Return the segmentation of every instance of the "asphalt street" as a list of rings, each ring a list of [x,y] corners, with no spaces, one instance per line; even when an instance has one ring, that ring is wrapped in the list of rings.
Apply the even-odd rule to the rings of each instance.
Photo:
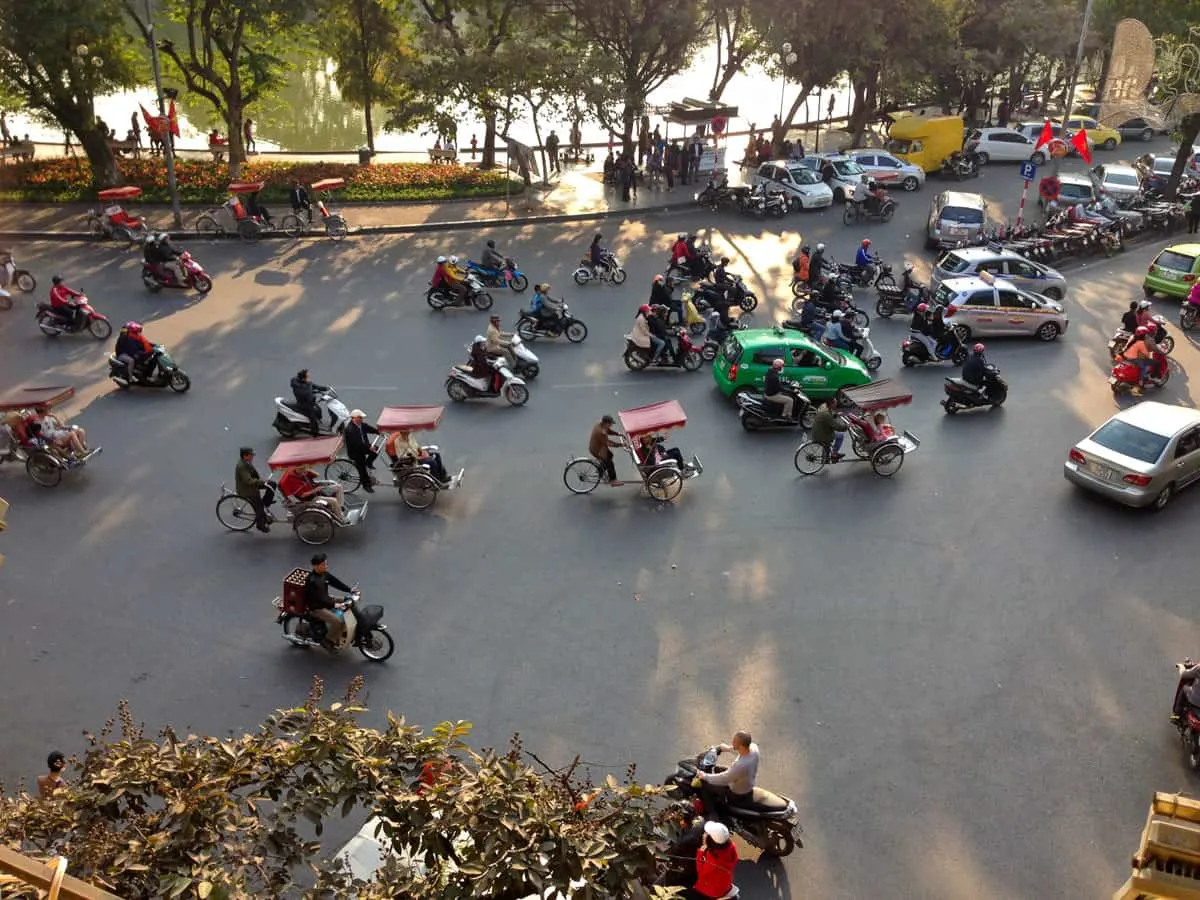
[[[311,553],[283,526],[268,535],[226,533],[212,511],[242,444],[273,450],[272,400],[301,366],[373,416],[384,405],[446,402],[443,379],[487,318],[476,312],[431,313],[422,297],[437,252],[478,253],[485,234],[191,247],[217,283],[209,298],[143,291],[135,257],[103,246],[30,245],[18,253],[45,285],[60,271],[117,324],[136,317],[193,377],[190,394],[117,393],[105,379],[105,348],[87,338],[45,339],[34,327],[31,296],[0,317],[0,384],[69,382],[78,388],[75,419],[105,452],[53,491],[35,487],[18,466],[0,466],[0,493],[12,503],[2,550],[0,672],[7,694],[2,779],[35,776],[51,746],[71,752],[127,698],[140,719],[210,732],[250,728],[277,707],[301,701],[315,672],[335,691],[356,672],[366,675],[374,722],[389,708],[419,723],[470,719],[480,745],[500,745],[515,731],[544,758],[567,762],[577,752],[602,776],[636,761],[640,780],[660,782],[677,759],[745,727],[763,749],[759,783],[796,799],[808,840],[783,866],[745,862],[736,876],[747,899],[815,897],[1013,898],[1106,896],[1122,881],[1153,790],[1195,790],[1167,721],[1176,659],[1198,651],[1191,598],[1200,563],[1180,547],[1200,499],[1185,493],[1160,515],[1120,509],[1075,492],[1060,474],[1068,447],[1113,412],[1104,344],[1160,242],[1070,270],[1070,331],[1057,343],[993,339],[988,352],[1011,385],[1004,409],[946,417],[938,403],[944,371],[899,369],[904,321],[871,322],[885,377],[897,375],[916,397],[892,418],[923,441],[894,479],[878,479],[866,465],[844,465],[804,480],[791,467],[797,434],[745,434],[708,372],[627,373],[621,339],[677,231],[698,228],[767,298],[757,318],[785,315],[790,255],[803,235],[847,261],[864,233],[887,260],[928,262],[920,233],[937,182],[906,196],[894,223],[845,229],[838,210],[760,222],[695,211],[593,226],[502,228],[490,235],[536,280],[549,280],[591,330],[583,346],[537,342],[544,369],[524,409],[482,400],[448,409],[437,439],[451,468],[466,467],[464,486],[418,514],[385,489],[374,495],[365,526],[340,533],[328,547],[332,571],[383,605],[399,649],[385,666],[293,649],[281,641],[270,604],[282,576]],[[630,487],[570,496],[560,475],[600,414],[672,397],[684,403],[690,422],[676,440],[707,467],[673,506],[657,508]],[[597,228],[631,272],[625,287],[571,285],[570,272]],[[987,192],[994,216],[1014,216],[1021,183],[1012,167],[994,166],[969,188]],[[1177,332],[1176,369],[1161,399],[1193,404],[1187,372],[1200,365],[1198,347]],[[507,326],[528,297],[495,293]]]

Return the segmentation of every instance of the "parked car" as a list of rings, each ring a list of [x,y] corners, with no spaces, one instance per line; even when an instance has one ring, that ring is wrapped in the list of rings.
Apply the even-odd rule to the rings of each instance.
[[[1064,299],[1067,289],[1067,280],[1062,274],[1050,267],[1027,259],[1014,252],[1002,249],[999,245],[994,244],[987,247],[971,247],[949,250],[941,254],[935,262],[931,274],[931,288],[936,289],[944,280],[979,274],[985,272],[996,278],[1001,278],[1020,288],[1056,301]]]
[[[1167,130],[1161,121],[1140,117],[1127,120],[1115,127],[1123,139],[1137,139],[1149,143],[1156,135],[1166,134]]]
[[[1118,129],[1102,124],[1092,117],[1088,116],[1073,115],[1066,120],[1066,127],[1071,134],[1085,129],[1090,142],[1104,150],[1113,150],[1121,143],[1122,137]]]
[[[1080,203],[1087,204],[1093,203],[1098,199],[1096,189],[1090,176],[1072,173],[1065,173],[1058,176],[1060,186],[1059,197],[1054,203],[1059,207],[1073,206]],[[1048,204],[1039,194],[1039,205],[1044,208]]]
[[[985,224],[987,204],[981,194],[955,191],[942,191],[932,201],[927,225],[926,248],[931,249],[956,246],[961,243],[969,243],[976,239]]]
[[[1046,156],[1041,150],[1035,150],[1034,140],[1014,128],[1000,127],[973,129],[967,137],[966,147],[976,153],[983,164],[994,161],[1001,162],[1031,160],[1039,165],[1045,162]]]
[[[1127,506],[1163,509],[1176,493],[1200,477],[1200,411],[1189,407],[1144,401],[1117,413],[1072,448],[1064,465],[1064,476],[1075,485]]]
[[[1175,163],[1175,156],[1154,156],[1147,154],[1136,160],[1135,167],[1141,176],[1143,189],[1147,191],[1163,191],[1167,185]]]
[[[1040,137],[1044,126],[1044,121],[1034,123],[1025,123],[1014,126],[1016,130],[1028,137],[1036,144]],[[1052,122],[1051,127],[1053,137],[1060,137],[1068,142],[1068,152],[1070,156],[1077,156],[1078,152],[1070,142],[1074,133],[1068,130],[1064,135],[1060,124]],[[1087,139],[1089,151],[1094,151],[1095,143],[1089,133]]]
[[[1169,246],[1160,251],[1151,264],[1143,281],[1143,292],[1148,297],[1152,297],[1156,292],[1178,298],[1185,298],[1200,275],[1200,243],[1182,243]]]
[[[784,375],[799,384],[806,395],[812,398],[822,398],[832,395],[842,388],[870,383],[871,378],[865,364],[855,356],[815,342],[802,332],[777,326],[769,329],[753,329],[733,332],[724,341],[713,364],[714,379],[723,396],[729,397],[740,391],[761,390],[766,372],[776,358],[785,359]]]
[[[914,191],[925,185],[926,173],[921,167],[904,161],[886,150],[872,149],[849,150],[848,155],[858,163],[870,177],[885,187],[900,187],[907,191]]]
[[[812,169],[800,165],[798,161],[777,160],[770,162],[761,163],[754,177],[754,182],[761,185],[768,190],[782,191],[788,198],[792,210],[826,208],[833,204],[833,192]]]
[[[1141,193],[1141,180],[1136,169],[1129,165],[1123,164],[1103,164],[1092,168],[1092,177],[1093,185],[1097,192],[1102,194],[1106,193],[1112,195],[1118,201],[1132,198]]]
[[[840,204],[846,201],[849,192],[853,190],[854,185],[860,182],[865,170],[853,159],[841,153],[831,155],[810,155],[799,161],[799,165],[813,170],[832,189],[834,202]],[[831,176],[826,178],[826,172]]]
[[[964,342],[977,337],[992,336],[1033,336],[1043,341],[1053,341],[1067,330],[1069,323],[1061,303],[1022,289],[1003,279],[995,278],[985,272],[979,275],[944,279],[934,293],[935,302],[944,306],[943,317],[947,325],[955,328]]]

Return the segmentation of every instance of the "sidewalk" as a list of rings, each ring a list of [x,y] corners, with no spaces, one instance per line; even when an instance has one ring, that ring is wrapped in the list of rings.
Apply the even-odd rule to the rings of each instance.
[[[600,171],[568,169],[546,185],[536,183],[521,194],[513,196],[507,206],[504,198],[454,200],[437,203],[410,202],[334,205],[350,223],[352,233],[393,234],[471,228],[486,224],[525,224],[542,221],[566,221],[625,216],[642,212],[657,212],[694,206],[694,196],[708,180],[703,175],[699,184],[677,185],[673,191],[646,186],[640,189],[637,200],[621,201],[620,192],[603,185]],[[0,228],[0,240],[87,240],[83,217],[97,204],[73,203],[63,205],[41,204],[7,204],[0,208],[6,214]],[[184,205],[182,231],[173,228],[172,212],[168,206],[133,203],[129,208],[133,214],[144,216],[152,230],[170,231],[173,237],[195,237],[194,221],[208,206]],[[267,209],[278,220],[287,210],[276,205]]]

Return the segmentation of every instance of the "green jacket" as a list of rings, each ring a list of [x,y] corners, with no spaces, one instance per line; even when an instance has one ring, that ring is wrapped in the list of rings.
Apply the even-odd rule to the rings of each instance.
[[[812,440],[826,446],[831,445],[834,439],[835,432],[847,430],[844,422],[837,418],[833,412],[823,405],[815,415],[811,431]]]
[[[235,491],[238,496],[247,499],[253,499],[259,497],[264,484],[256,469],[250,461],[243,459],[238,462],[235,469]]]

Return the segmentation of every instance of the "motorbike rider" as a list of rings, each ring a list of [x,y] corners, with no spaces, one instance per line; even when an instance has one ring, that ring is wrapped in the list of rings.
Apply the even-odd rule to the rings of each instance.
[[[484,268],[499,272],[503,270],[506,264],[506,258],[497,251],[495,240],[489,239],[486,243],[485,248],[482,254],[480,265]]]
[[[976,342],[963,365],[961,376],[963,380],[984,392],[989,367],[984,355],[986,347],[981,343]]]
[[[729,277],[726,268],[730,261],[728,257],[722,256],[714,268],[712,275],[712,279],[714,284],[726,290],[733,282]]]
[[[925,285],[917,280],[913,274],[915,268],[913,262],[906,262],[903,267],[902,278],[900,286],[902,291],[907,299],[911,297],[918,298],[923,295],[926,289]]]
[[[861,357],[864,347],[858,339],[858,335],[852,316],[847,316],[840,310],[835,310],[832,314],[833,324],[824,336],[824,340],[836,348],[849,350],[857,357]]]
[[[589,248],[589,260],[593,270],[593,274],[598,278],[602,272],[611,270],[611,252],[601,245],[602,233],[595,233]]]
[[[871,241],[865,237],[861,242],[855,257],[855,266],[864,272],[874,266],[874,260],[870,251]]]
[[[810,283],[811,260],[811,249],[808,245],[804,245],[793,262],[794,281],[802,284],[806,284]]]
[[[294,395],[296,408],[310,419],[314,436],[319,433],[321,412],[316,399],[316,393],[328,391],[328,387],[315,384],[311,381],[308,369],[301,369],[289,382]]]
[[[670,264],[690,271],[690,265],[694,251],[688,244],[688,235],[685,233],[679,233],[671,248],[671,257]]]
[[[838,309],[841,305],[843,298],[841,289],[838,284],[837,279],[831,274],[824,279],[821,285],[821,290],[818,302],[822,305],[831,310]]]
[[[789,393],[785,391],[782,377],[785,364],[783,359],[775,358],[766,373],[764,379],[764,400],[779,404],[782,408],[782,414],[785,419],[792,419],[796,402],[794,397]]]
[[[676,329],[671,328],[668,322],[670,311],[667,307],[652,307],[652,311],[647,321],[651,334],[662,340],[664,345],[664,353],[668,353],[672,359],[677,355],[678,349],[676,341],[677,335]],[[650,364],[654,365],[654,359]]]
[[[1172,724],[1178,724],[1189,705],[1200,710],[1200,685],[1197,681],[1200,676],[1200,664],[1194,664],[1186,667],[1180,671],[1178,684],[1173,704],[1171,719]]]
[[[931,358],[936,358],[937,343],[932,334],[929,308],[926,303],[920,303],[914,310],[909,324],[911,335],[923,344]]]
[[[683,303],[673,296],[671,284],[662,273],[655,275],[653,281],[648,303],[653,307],[657,306],[664,307],[675,314],[676,321],[681,323],[684,319]]]
[[[345,635],[345,626],[343,618],[337,615],[335,610],[344,610],[349,604],[336,602],[330,597],[329,588],[331,586],[348,594],[352,593],[353,589],[338,579],[328,571],[327,557],[326,553],[318,553],[311,557],[311,569],[305,581],[305,596],[308,615],[325,623],[328,629],[324,643],[327,649],[334,651],[339,650]]]
[[[647,304],[642,304],[635,316],[634,323],[630,333],[625,337],[635,346],[643,350],[651,351],[651,364],[660,357],[666,345],[665,340],[654,333],[649,323],[654,317],[652,307]]]
[[[815,340],[821,341],[826,330],[826,325],[824,321],[821,308],[811,294],[802,305],[800,320],[803,330]]]
[[[560,326],[564,308],[564,302],[551,296],[549,292],[551,285],[548,283],[534,285],[534,294],[531,309],[537,314],[539,323],[556,330]]]
[[[1135,331],[1129,343],[1120,355],[1122,359],[1133,362],[1139,369],[1139,377],[1138,388],[1144,385],[1146,376],[1153,363],[1154,354],[1163,352],[1154,341],[1152,330],[1145,326],[1139,326]]]
[[[490,357],[502,357],[510,369],[515,369],[516,363],[515,357],[511,350],[512,333],[501,331],[501,317],[497,314],[492,314],[489,319],[489,323],[486,333],[487,352]]]
[[[809,260],[809,273],[808,284],[812,287],[816,287],[818,283],[823,276],[825,267],[824,256],[825,247],[824,243],[818,243],[815,250]]]
[[[717,747],[718,753],[736,751],[737,757],[725,771],[718,773],[697,772],[701,793],[706,801],[705,809],[719,809],[728,806],[752,801],[760,757],[758,745],[754,743],[749,732],[739,731],[732,736],[731,744],[722,744]]]
[[[431,288],[448,290],[452,293],[457,303],[464,304],[467,300],[467,284],[465,279],[453,263],[457,261],[456,256],[449,261],[445,256],[439,255],[436,260],[436,268],[431,283]]]
[[[73,289],[66,285],[62,277],[56,274],[52,278],[52,285],[49,295],[52,311],[72,331],[79,331],[85,324],[85,316],[78,301],[86,296],[81,292]]]
[[[155,366],[153,345],[144,335],[142,325],[135,321],[129,321],[121,328],[115,345],[114,352],[118,360],[124,364],[128,373],[128,380],[132,383],[135,379],[135,374],[139,366],[146,365],[143,377],[148,379],[153,373]]]
[[[177,283],[182,283],[186,278],[180,258],[183,251],[171,243],[168,234],[164,232],[158,232],[147,243],[153,245],[153,259],[149,260],[159,273],[164,276],[168,276]]]

